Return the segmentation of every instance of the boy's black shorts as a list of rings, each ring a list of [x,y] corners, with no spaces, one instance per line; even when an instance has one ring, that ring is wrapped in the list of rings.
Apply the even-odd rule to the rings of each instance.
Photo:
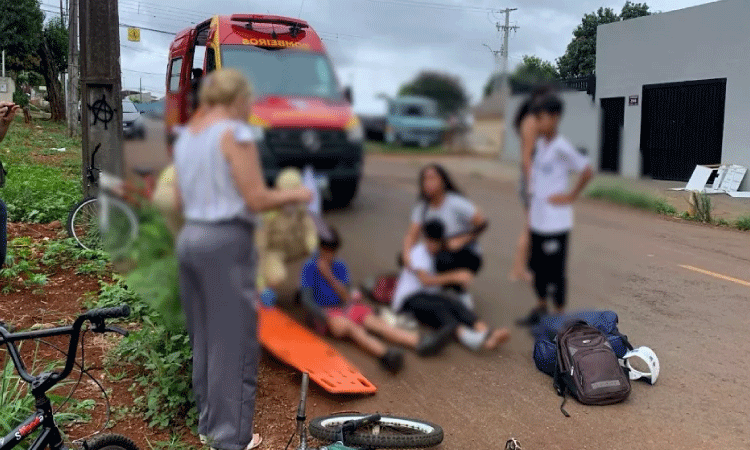
[[[531,231],[531,250],[530,267],[534,274],[536,292],[540,299],[546,299],[551,285],[554,289],[554,302],[559,307],[565,306],[566,300],[566,266],[569,232],[550,235],[539,234]]]

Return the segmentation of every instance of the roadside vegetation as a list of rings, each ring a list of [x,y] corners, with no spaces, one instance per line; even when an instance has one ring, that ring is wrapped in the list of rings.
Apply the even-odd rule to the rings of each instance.
[[[745,231],[750,230],[750,216],[743,216],[732,222],[722,219],[717,219],[712,216],[713,206],[710,196],[702,193],[691,193],[689,203],[689,210],[680,212],[666,199],[642,192],[634,191],[621,186],[595,185],[586,191],[585,195],[589,198],[601,200],[616,204],[630,207],[668,216],[720,226],[729,227]]]
[[[39,120],[30,125],[23,124],[23,120],[17,116],[14,126],[3,142],[0,157],[7,172],[6,182],[0,193],[0,197],[6,203],[10,222],[47,223],[57,220],[65,222],[69,210],[81,197],[80,171],[81,163],[81,139],[72,139],[67,136],[64,125],[52,122]]]
[[[367,141],[365,144],[365,152],[373,154],[399,154],[422,155],[440,155],[448,153],[446,146],[432,146],[424,148],[417,146],[407,146],[403,145],[389,144],[382,142]]]

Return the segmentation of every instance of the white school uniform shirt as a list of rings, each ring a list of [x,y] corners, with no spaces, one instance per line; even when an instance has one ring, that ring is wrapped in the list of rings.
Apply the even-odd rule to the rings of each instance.
[[[428,252],[426,244],[423,241],[412,247],[410,252],[411,264],[411,269],[403,268],[398,278],[391,305],[394,311],[399,312],[408,298],[420,292],[438,292],[439,287],[432,287],[424,286],[416,275],[415,271],[423,271],[431,274],[435,272],[434,263],[434,257]]]
[[[552,196],[559,194],[566,194],[570,192],[569,180],[570,172],[582,172],[589,164],[588,159],[574,148],[568,140],[562,136],[558,135],[549,142],[544,138],[538,139],[532,165],[531,178],[531,198],[529,214],[529,225],[532,232],[546,235],[559,234],[569,231],[573,226],[573,205],[553,205],[547,200]]]

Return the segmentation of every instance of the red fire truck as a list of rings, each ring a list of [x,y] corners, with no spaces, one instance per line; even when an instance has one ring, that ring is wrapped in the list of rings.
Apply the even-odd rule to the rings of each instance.
[[[341,88],[321,39],[305,21],[279,16],[243,14],[229,16],[215,16],[195,26],[179,32],[170,47],[166,86],[165,122],[168,130],[187,121],[195,105],[196,90],[202,76],[221,67],[238,69],[246,75],[253,85],[254,99],[249,124],[255,129],[266,181],[270,184],[283,167],[312,165],[319,177],[319,185],[335,206],[347,206],[355,196],[363,168],[363,127],[351,107],[351,90]]]

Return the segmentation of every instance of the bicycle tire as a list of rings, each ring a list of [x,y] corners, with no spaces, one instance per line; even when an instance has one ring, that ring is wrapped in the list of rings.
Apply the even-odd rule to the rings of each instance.
[[[99,227],[100,209],[100,201],[98,197],[87,197],[72,208],[67,221],[68,234],[73,237],[81,248],[105,250],[113,255],[119,255],[125,252],[137,238],[138,232],[138,219],[132,209],[124,202],[116,198],[108,198],[107,202],[109,210],[109,219],[120,227],[119,232],[109,233],[105,240]],[[85,223],[80,228],[77,224],[79,218]],[[91,237],[86,236],[91,233]]]
[[[69,236],[74,239],[79,247],[88,250],[97,249],[101,249],[101,236],[98,227],[98,201],[96,197],[87,197],[72,207],[69,213],[66,225],[67,231]],[[79,220],[86,221],[86,219],[95,219],[93,224],[83,224],[79,226],[76,222]]]
[[[92,441],[88,442],[86,446],[81,448],[87,448],[90,450],[140,450],[132,440],[124,436],[115,434],[106,434],[95,437]]]
[[[439,445],[443,440],[444,434],[441,427],[433,423],[411,418],[383,415],[378,425],[380,428],[377,434],[371,429],[364,431],[359,429],[347,436],[347,445],[371,448],[427,448]],[[315,418],[309,423],[309,431],[312,436],[322,441],[329,442],[335,441],[338,427],[348,420],[356,420],[368,416],[364,414],[340,414]],[[382,433],[384,426],[389,432],[393,429],[394,433]]]

